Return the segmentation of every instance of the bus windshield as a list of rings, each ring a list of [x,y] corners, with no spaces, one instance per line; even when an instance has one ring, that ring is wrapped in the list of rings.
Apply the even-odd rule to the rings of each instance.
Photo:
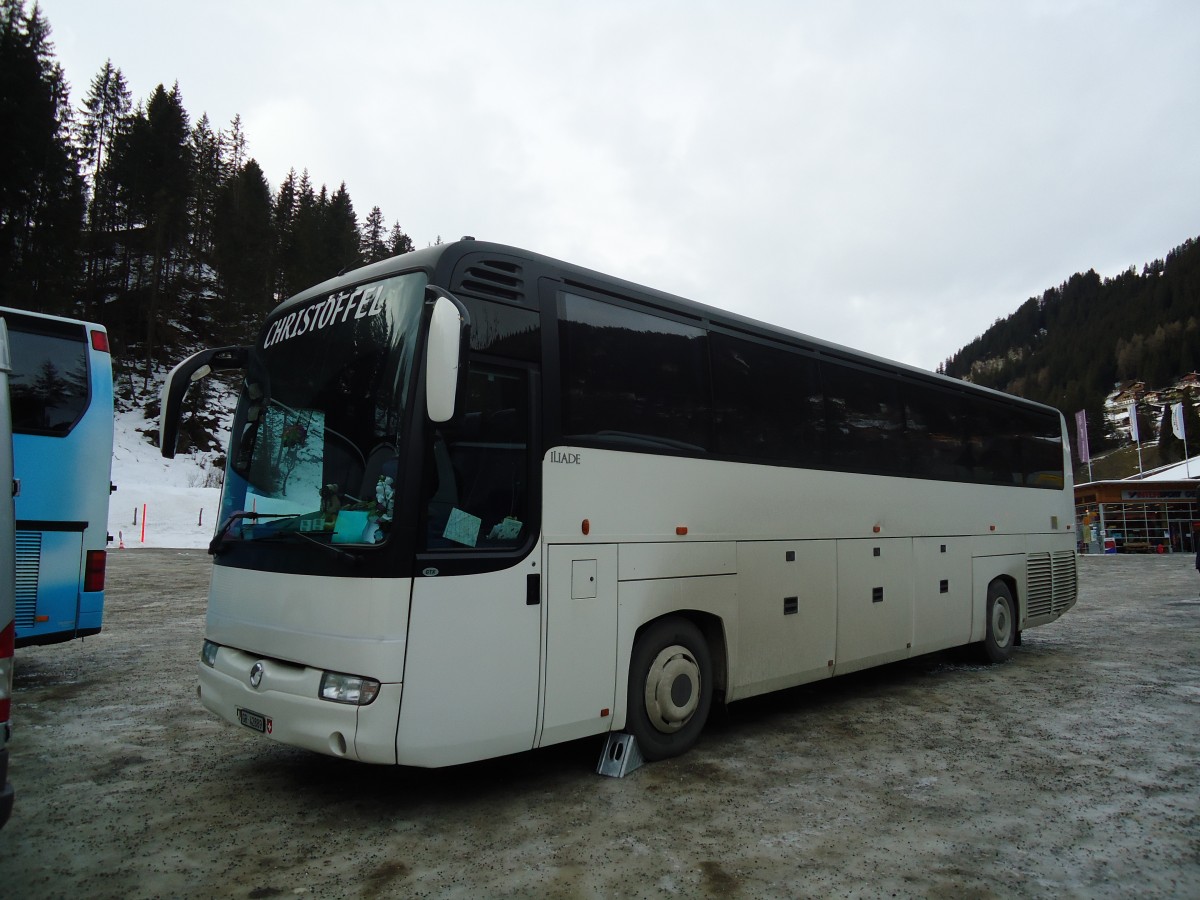
[[[426,277],[423,273],[410,273],[317,297],[286,309],[269,322],[251,356],[246,381],[232,427],[230,455],[215,549],[228,540],[318,540],[324,543],[372,545],[386,540],[394,517],[394,494],[402,432]]]

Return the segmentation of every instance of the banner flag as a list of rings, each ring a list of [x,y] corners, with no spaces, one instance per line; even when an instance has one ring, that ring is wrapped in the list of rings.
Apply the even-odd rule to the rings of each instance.
[[[1138,431],[1137,415],[1136,406],[1136,402],[1128,404],[1127,409],[1129,422],[1130,436],[1134,442],[1140,444],[1140,439]]]
[[[1077,430],[1077,445],[1079,462],[1090,462],[1090,456],[1088,440],[1086,414],[1086,410],[1080,410],[1075,415]]]
[[[1171,421],[1173,434],[1181,440],[1186,440],[1184,420],[1184,407],[1182,401],[1172,405],[1171,411],[1172,417]]]

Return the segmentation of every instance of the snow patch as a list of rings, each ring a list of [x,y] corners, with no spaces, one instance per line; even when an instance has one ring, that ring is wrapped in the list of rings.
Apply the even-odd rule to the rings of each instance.
[[[116,412],[111,481],[118,488],[110,497],[108,532],[112,536],[111,551],[144,547],[171,548],[205,548],[213,535],[220,500],[219,471],[213,467],[213,453],[179,454],[175,459],[163,459],[156,445],[149,442],[141,430],[156,427],[156,423],[147,420],[140,409]],[[229,436],[226,431],[221,437],[223,445]]]

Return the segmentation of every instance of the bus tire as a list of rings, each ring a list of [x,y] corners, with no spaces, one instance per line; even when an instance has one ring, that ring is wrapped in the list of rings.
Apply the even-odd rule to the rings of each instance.
[[[998,580],[989,584],[986,608],[986,636],[980,647],[982,660],[991,663],[1000,663],[1008,660],[1011,656],[1016,643],[1017,629],[1016,605],[1009,588],[1004,582]]]
[[[711,706],[713,691],[711,654],[701,631],[693,622],[680,617],[670,617],[651,623],[637,639],[631,655],[626,730],[637,739],[639,749],[646,760],[659,760],[683,754],[694,745],[705,724]]]

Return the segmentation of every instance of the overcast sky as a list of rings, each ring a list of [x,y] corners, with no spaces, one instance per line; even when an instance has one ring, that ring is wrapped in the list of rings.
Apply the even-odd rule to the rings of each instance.
[[[229,0],[40,0],[77,107],[107,58],[123,71],[136,101],[177,81],[188,112],[223,127],[239,113],[254,156],[275,188],[292,166],[332,188],[344,180],[361,220],[376,204],[420,246],[469,234],[542,252],[785,327],[931,369],[1029,297],[1092,267],[1106,277],[1156,258],[1200,232],[1200,4],[1192,0],[1020,2],[532,2]]]

